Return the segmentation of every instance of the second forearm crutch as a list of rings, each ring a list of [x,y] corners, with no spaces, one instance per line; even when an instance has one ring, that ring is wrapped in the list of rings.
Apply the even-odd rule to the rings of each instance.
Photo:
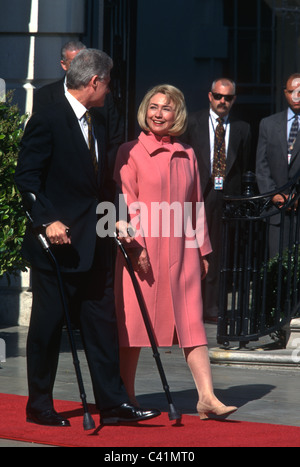
[[[70,344],[73,359],[80,395],[82,401],[84,412],[83,424],[84,430],[91,430],[95,428],[95,424],[93,419],[89,412],[80,366],[79,360],[71,323],[69,312],[65,295],[63,283],[60,268],[56,259],[52,252],[47,239],[43,234],[37,232],[36,236],[42,247],[53,264],[57,275],[60,293],[64,311],[65,318]],[[30,193],[23,194],[23,203],[26,215],[30,223],[33,224],[33,220],[30,213],[31,212],[31,208],[36,199],[34,194]]]
[[[169,419],[174,420],[181,421],[181,415],[179,411],[174,406],[169,388],[156,343],[151,325],[142,294],[137,280],[134,271],[130,258],[129,258],[125,249],[121,242],[118,238],[115,232],[115,240],[125,259],[139,305],[150,342],[152,347],[153,355],[155,359],[162,383],[169,405]]]

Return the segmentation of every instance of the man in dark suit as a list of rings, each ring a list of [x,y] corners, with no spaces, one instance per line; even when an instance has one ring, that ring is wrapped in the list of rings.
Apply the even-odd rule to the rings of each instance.
[[[44,230],[62,270],[64,285],[71,312],[74,308],[79,312],[82,335],[92,380],[95,399],[103,423],[130,422],[151,418],[158,415],[158,410],[146,411],[130,405],[119,372],[118,342],[114,303],[111,251],[109,238],[100,238],[96,233],[97,216],[95,211],[99,202],[114,201],[114,187],[109,169],[109,156],[106,151],[105,128],[97,112],[93,112],[94,106],[102,106],[109,90],[110,70],[113,62],[105,53],[94,49],[85,49],[76,55],[67,74],[68,91],[61,101],[49,105],[33,115],[27,124],[21,146],[16,174],[16,183],[21,193],[31,192],[37,197],[32,209],[33,228]],[[31,262],[33,301],[27,349],[29,396],[27,407],[27,421],[43,425],[69,426],[69,422],[54,411],[52,394],[57,367],[63,319],[63,309],[56,277],[32,230],[27,228],[23,246],[24,256]],[[89,124],[89,109],[92,120],[92,128]]]
[[[242,193],[242,176],[251,166],[250,155],[251,133],[249,124],[239,120],[235,120],[229,115],[236,98],[236,87],[234,82],[225,78],[221,78],[214,81],[208,96],[210,105],[209,109],[190,114],[186,133],[183,137],[184,141],[193,147],[198,161],[201,183],[205,203],[208,225],[213,252],[209,259],[209,271],[203,283],[203,294],[204,316],[206,320],[216,321],[219,307],[218,300],[221,250],[221,235],[223,204],[224,195],[238,195]]]
[[[110,154],[110,160],[113,164],[115,159],[118,148],[124,141],[124,125],[123,120],[116,108],[112,94],[110,92],[105,99],[104,106],[96,109],[100,118],[105,125],[106,130],[107,150]],[[66,75],[59,80],[41,87],[34,92],[32,113],[40,111],[44,106],[54,102],[58,102],[62,100],[67,89],[66,82]],[[81,41],[69,41],[61,48],[61,57],[60,64],[65,73],[67,73],[72,61],[79,52],[81,50],[85,49],[86,47]],[[110,169],[113,174],[113,166]],[[93,112],[97,112],[95,108]]]
[[[260,124],[258,144],[257,148],[256,171],[257,183],[261,194],[273,192],[280,189],[299,173],[300,167],[300,138],[299,134],[300,122],[300,74],[293,74],[288,79],[284,91],[285,97],[288,105],[288,109],[270,116],[262,120]],[[270,233],[270,240],[269,249],[271,258],[279,252],[279,240],[281,216],[279,215],[271,218]],[[288,245],[289,222],[290,212],[286,212],[285,218],[286,222],[284,247]],[[285,201],[284,194],[278,194],[273,197],[273,203],[280,207]]]

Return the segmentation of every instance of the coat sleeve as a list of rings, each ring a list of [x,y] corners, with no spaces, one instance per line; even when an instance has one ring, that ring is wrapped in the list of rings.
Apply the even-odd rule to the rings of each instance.
[[[51,223],[59,219],[54,207],[44,194],[44,189],[46,181],[46,176],[48,167],[52,154],[51,132],[45,120],[39,114],[35,114],[28,122],[22,139],[18,162],[15,174],[15,182],[21,194],[28,192],[33,193],[36,197],[36,201],[33,206],[32,211],[32,215],[34,223],[33,227],[37,227]]]
[[[275,191],[277,187],[275,182],[272,177],[271,170],[269,165],[267,153],[268,153],[268,137],[267,126],[265,120],[262,120],[260,124],[258,142],[257,146],[256,161],[256,173],[257,183],[260,193],[266,193],[270,192]]]
[[[144,248],[146,247],[144,234],[141,223],[141,209],[143,209],[143,205],[139,201],[138,169],[130,153],[133,145],[129,143],[121,146],[119,149],[117,156],[114,173],[114,179],[117,185],[117,190],[119,199],[117,201],[119,208],[119,215],[123,220],[126,215],[126,220],[131,223],[135,230],[136,231],[135,240],[127,246],[132,247],[142,246]],[[126,210],[126,214],[124,214],[124,207]],[[123,205],[123,209],[119,207]]]

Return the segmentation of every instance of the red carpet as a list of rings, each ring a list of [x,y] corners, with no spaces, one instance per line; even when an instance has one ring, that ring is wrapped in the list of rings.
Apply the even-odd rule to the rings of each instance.
[[[82,423],[83,412],[80,403],[64,401],[55,401],[55,407],[58,412],[70,419],[71,428],[59,428],[43,427],[25,422],[25,415],[26,397],[3,394],[0,394],[0,438],[42,444],[66,447],[166,447],[188,447],[192,448],[199,447],[300,447],[300,427],[294,427],[234,421],[227,420],[222,422],[213,420],[201,422],[197,416],[191,416],[183,415],[181,426],[175,426],[165,413],[155,419],[132,426],[99,426],[93,431],[84,431]],[[99,415],[95,412],[95,408],[91,405],[91,411],[97,427],[99,420]]]

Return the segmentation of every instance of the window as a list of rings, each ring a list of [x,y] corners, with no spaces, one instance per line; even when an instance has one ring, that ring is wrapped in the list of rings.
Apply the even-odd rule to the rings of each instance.
[[[272,16],[272,10],[265,0],[253,0],[245,5],[245,0],[224,0],[224,25],[228,27],[229,39],[229,53],[227,61],[224,64],[224,70],[227,75],[234,76],[235,81],[241,85],[249,85],[262,86],[269,85],[272,81],[272,65],[274,36]]]

